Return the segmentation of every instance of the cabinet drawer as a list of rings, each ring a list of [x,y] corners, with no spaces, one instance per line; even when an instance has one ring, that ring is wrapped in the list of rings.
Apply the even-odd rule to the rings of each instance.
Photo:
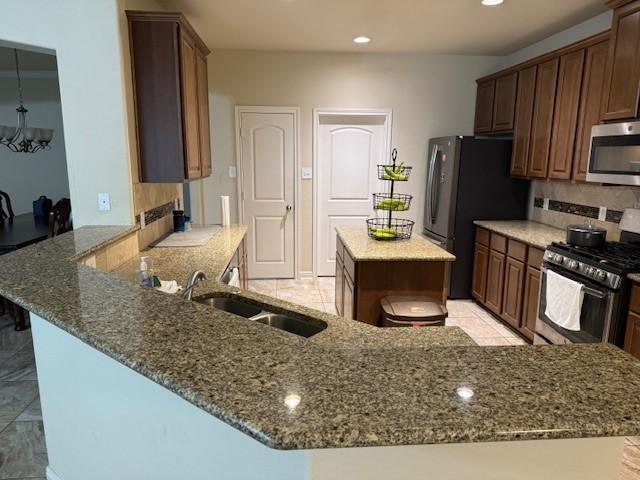
[[[489,246],[490,244],[490,233],[489,231],[482,228],[476,228],[476,242],[482,245]]]
[[[352,281],[356,281],[355,272],[355,263],[353,259],[351,257],[346,249],[344,251],[344,259],[343,257],[345,272],[348,274]]]
[[[522,262],[526,262],[527,254],[527,248],[526,244],[510,239],[508,241],[508,250],[507,255]]]
[[[539,249],[534,247],[529,247],[528,252],[528,259],[527,264],[539,270],[543,262],[544,250]]]
[[[336,239],[336,256],[342,260],[344,259],[344,246],[339,236],[337,236]]]
[[[507,253],[507,239],[503,236],[492,232],[491,237],[491,250],[497,251],[501,253]]]
[[[632,289],[631,295],[630,306],[629,308],[634,312],[640,314],[640,286],[636,285],[634,285]]]

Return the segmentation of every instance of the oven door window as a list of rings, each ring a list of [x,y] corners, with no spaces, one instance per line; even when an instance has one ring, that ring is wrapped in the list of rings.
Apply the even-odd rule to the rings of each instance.
[[[607,335],[607,320],[610,315],[610,311],[612,298],[610,291],[600,286],[559,267],[546,267],[573,280],[579,282],[592,289],[602,293],[602,297],[585,292],[580,319],[580,331],[572,331],[562,328],[547,317],[545,313],[546,309],[546,275],[543,271],[540,295],[539,314],[539,318],[549,326],[555,330],[572,343],[598,343],[603,342]]]
[[[589,173],[640,175],[640,135],[619,135],[617,136],[601,136],[592,138],[591,153],[589,165]]]

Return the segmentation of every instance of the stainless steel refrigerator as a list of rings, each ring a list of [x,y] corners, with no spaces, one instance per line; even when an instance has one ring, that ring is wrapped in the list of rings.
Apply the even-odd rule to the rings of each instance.
[[[474,220],[526,219],[529,193],[529,181],[510,177],[510,165],[512,145],[512,140],[477,138],[462,135],[430,139],[427,155],[427,177],[423,233],[428,239],[441,246],[456,256],[456,260],[451,267],[449,298],[470,298],[474,248]]]

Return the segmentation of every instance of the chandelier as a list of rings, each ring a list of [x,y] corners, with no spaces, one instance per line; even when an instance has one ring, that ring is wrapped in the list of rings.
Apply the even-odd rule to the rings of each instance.
[[[26,116],[28,111],[23,104],[23,99],[22,88],[17,49],[14,50],[15,61],[18,85],[19,101],[19,106],[16,110],[18,113],[18,123],[16,127],[0,125],[0,144],[7,146],[12,152],[34,153],[42,149],[48,149],[53,136],[53,129],[27,127]]]

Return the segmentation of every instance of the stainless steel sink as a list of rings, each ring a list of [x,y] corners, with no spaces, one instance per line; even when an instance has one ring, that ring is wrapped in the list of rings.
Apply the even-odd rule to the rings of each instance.
[[[225,311],[245,318],[249,318],[259,314],[263,311],[260,307],[249,303],[236,300],[232,298],[222,297],[203,297],[205,298],[194,299],[199,303]]]
[[[323,321],[317,319],[294,317],[281,313],[277,313],[269,311],[260,306],[234,298],[209,296],[205,296],[192,299],[199,303],[228,312],[229,313],[303,337],[308,338],[322,331],[327,328],[327,324]]]
[[[295,318],[282,314],[267,312],[263,312],[251,318],[254,321],[307,338],[319,333],[328,327],[325,322],[318,320],[313,322],[306,320]]]

